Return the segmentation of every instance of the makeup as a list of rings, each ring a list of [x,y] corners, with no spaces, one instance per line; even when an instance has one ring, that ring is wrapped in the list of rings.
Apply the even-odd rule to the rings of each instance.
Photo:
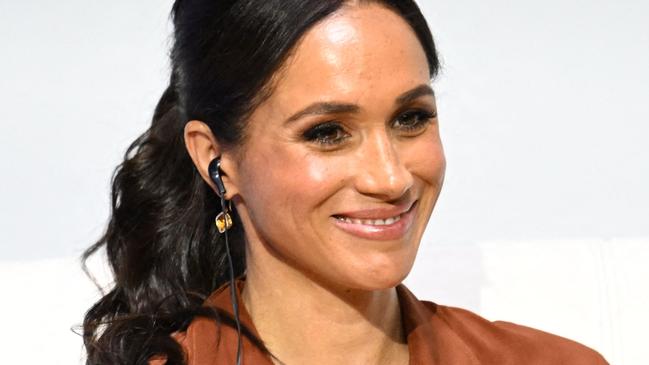
[[[394,240],[402,238],[410,229],[414,220],[417,204],[417,200],[405,211],[395,214],[394,209],[388,210],[370,210],[353,212],[332,216],[332,220],[336,227],[349,234],[362,238],[372,240]]]

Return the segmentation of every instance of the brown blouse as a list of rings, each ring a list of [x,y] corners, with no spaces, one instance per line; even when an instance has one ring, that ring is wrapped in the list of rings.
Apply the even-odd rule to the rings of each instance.
[[[399,285],[397,289],[410,356],[410,365],[589,365],[603,365],[608,364],[602,356],[588,347],[567,339],[534,329],[502,321],[491,322],[469,311],[418,300],[405,286]],[[226,325],[220,326],[212,320],[199,318],[193,321],[185,332],[175,336],[186,352],[189,365],[208,365],[235,364],[237,341],[236,330]],[[242,365],[273,365],[271,359],[242,335],[243,349]],[[232,314],[229,285],[216,290],[205,303]],[[240,297],[243,281],[237,281],[241,323],[258,335]],[[165,360],[150,360],[150,365],[163,365]]]

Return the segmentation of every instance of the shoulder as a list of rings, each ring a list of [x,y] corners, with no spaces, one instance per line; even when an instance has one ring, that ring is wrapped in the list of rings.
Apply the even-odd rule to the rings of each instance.
[[[500,321],[492,322],[470,311],[454,307],[438,305],[430,302],[421,301],[422,305],[427,307],[457,334],[480,359],[492,358],[494,363],[505,364],[542,364],[603,365],[608,364],[604,358],[594,350],[574,341],[542,331],[508,322]]]
[[[202,305],[212,315],[208,316],[196,316],[190,323],[185,331],[176,333],[172,336],[180,346],[184,352],[187,364],[231,364],[236,363],[239,337],[234,320],[233,308],[228,283],[213,292]],[[251,319],[244,306],[240,304],[239,311],[242,329],[241,336],[243,363],[259,365],[266,364],[271,365]],[[241,295],[242,281],[238,280],[235,292],[238,302],[242,303]],[[147,365],[166,365],[166,358],[156,358]]]
[[[236,343],[231,330],[226,326],[222,326],[214,319],[198,317],[194,319],[185,331],[175,333],[171,335],[172,339],[181,347],[187,364],[209,364],[234,363],[232,351]],[[167,358],[164,354],[150,358],[147,365],[168,365]],[[220,346],[223,341],[225,346]]]

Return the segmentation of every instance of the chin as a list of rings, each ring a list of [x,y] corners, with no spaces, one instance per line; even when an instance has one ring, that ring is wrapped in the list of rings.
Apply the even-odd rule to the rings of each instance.
[[[357,289],[368,291],[373,291],[389,289],[393,288],[399,285],[406,278],[407,274],[396,277],[390,276],[375,277],[376,276],[360,282],[357,279]]]
[[[398,285],[408,276],[412,267],[412,261],[410,264],[401,262],[398,264],[391,262],[392,263],[380,265],[374,265],[370,267],[365,267],[361,270],[357,271],[357,275],[353,278],[356,288],[364,290],[382,290],[396,287]]]

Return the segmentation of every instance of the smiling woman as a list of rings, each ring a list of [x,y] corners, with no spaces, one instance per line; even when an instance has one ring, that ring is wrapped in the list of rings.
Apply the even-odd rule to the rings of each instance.
[[[387,364],[605,364],[597,353],[576,343],[531,329],[502,322],[491,323],[467,311],[420,301],[401,284],[410,271],[423,234],[442,187],[446,163],[439,133],[435,96],[430,84],[439,67],[433,40],[421,13],[413,1],[222,1],[178,0],[174,5],[175,42],[173,47],[171,83],[158,105],[151,128],[133,143],[113,181],[113,213],[106,235],[86,253],[86,257],[105,245],[115,274],[115,287],[88,312],[83,328],[89,364]]]

